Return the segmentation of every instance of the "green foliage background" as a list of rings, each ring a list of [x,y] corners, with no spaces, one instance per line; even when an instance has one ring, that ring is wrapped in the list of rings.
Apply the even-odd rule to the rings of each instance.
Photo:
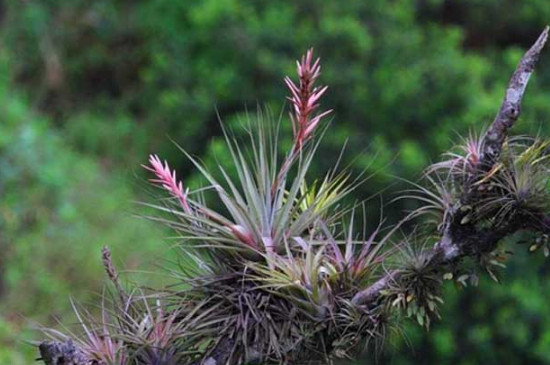
[[[191,185],[199,179],[170,139],[209,163],[224,162],[223,146],[217,112],[227,124],[236,126],[246,112],[265,102],[277,115],[285,107],[283,75],[294,75],[294,60],[312,45],[323,60],[322,82],[331,86],[323,104],[336,110],[314,170],[319,172],[331,166],[345,141],[349,141],[345,157],[356,170],[376,173],[355,195],[359,200],[383,191],[387,202],[403,187],[393,176],[413,179],[460,135],[485,127],[493,118],[515,63],[550,19],[548,0],[456,0],[330,1],[204,0],[200,1],[136,0],[0,0],[0,364],[29,364],[36,356],[35,349],[22,341],[36,337],[29,329],[33,321],[51,325],[59,315],[64,323],[71,322],[69,294],[84,302],[96,300],[104,280],[99,255],[100,246],[109,244],[117,261],[128,270],[158,270],[158,260],[171,259],[165,231],[131,215],[142,210],[131,202],[148,198],[139,166],[153,152],[169,160]],[[517,251],[499,286],[484,277],[479,287],[460,291],[448,285],[442,320],[427,333],[407,323],[406,338],[394,337],[380,356],[381,363],[404,364],[550,363],[549,264]],[[550,134],[550,53],[546,51],[529,87],[517,133]],[[384,209],[390,221],[397,221],[409,206],[403,202]],[[130,278],[141,283],[163,284],[165,278],[133,273]],[[376,225],[380,206],[373,204],[370,213]],[[289,136],[289,123],[283,132]]]

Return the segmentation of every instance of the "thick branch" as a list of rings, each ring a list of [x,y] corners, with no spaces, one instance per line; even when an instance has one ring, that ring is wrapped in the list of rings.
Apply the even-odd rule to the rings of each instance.
[[[435,268],[443,269],[448,266],[467,256],[473,256],[491,252],[496,248],[498,243],[504,238],[520,230],[528,230],[550,234],[550,217],[546,216],[538,219],[533,219],[533,217],[522,217],[517,219],[515,223],[498,230],[489,229],[472,231],[470,234],[461,235],[465,232],[461,232],[455,238],[449,239],[447,233],[427,254],[431,265]],[[352,302],[358,305],[367,305],[376,301],[380,296],[382,290],[386,289],[395,281],[399,279],[400,275],[400,270],[394,270],[389,272],[365,290],[359,292],[353,297]]]
[[[444,229],[440,240],[428,254],[431,265],[442,268],[449,264],[453,263],[465,256],[492,252],[501,239],[521,229],[528,229],[547,232],[550,230],[550,219],[546,217],[534,221],[528,218],[524,220],[529,223],[521,223],[519,218],[508,226],[496,231],[490,231],[477,230],[473,226],[460,224],[465,213],[460,211],[460,205],[453,207],[444,225]],[[508,132],[520,115],[520,105],[528,82],[548,37],[549,27],[547,26],[530,49],[524,54],[510,80],[503,102],[483,141],[483,149],[480,164],[484,169],[490,169],[500,155],[503,143],[508,134]],[[369,287],[357,293],[352,300],[354,304],[367,304],[378,299],[382,290],[388,288],[391,283],[399,278],[399,271],[391,271],[385,275]],[[461,200],[470,203],[477,198],[477,194],[472,195],[470,189],[466,189]]]

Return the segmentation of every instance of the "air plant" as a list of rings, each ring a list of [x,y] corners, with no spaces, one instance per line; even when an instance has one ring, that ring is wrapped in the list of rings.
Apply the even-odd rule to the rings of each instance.
[[[133,361],[138,363],[149,364],[158,364],[174,365],[182,363],[182,358],[186,356],[181,350],[190,334],[187,329],[188,322],[183,318],[183,314],[178,310],[172,309],[168,313],[159,300],[155,306],[151,306],[147,301],[142,299],[142,307],[140,311],[143,315],[137,318],[129,315],[118,319],[125,322],[121,326],[121,334],[119,334],[120,339],[123,340],[127,347],[131,349]]]
[[[412,211],[407,218],[411,219],[420,217],[424,218],[423,224],[431,227],[435,227],[437,231],[441,231],[443,224],[452,210],[458,199],[460,193],[449,177],[443,177],[437,174],[426,172],[423,177],[422,183],[408,182],[413,187],[402,192],[394,201],[405,199],[417,202],[419,207]]]
[[[130,365],[129,355],[125,344],[121,339],[117,338],[117,328],[110,323],[111,317],[106,307],[102,306],[101,316],[101,320],[97,321],[89,312],[84,309],[79,309],[77,305],[73,302],[73,308],[79,324],[81,328],[82,335],[76,333],[65,327],[65,333],[54,329],[40,328],[51,340],[63,343],[76,344],[79,354],[74,357],[85,359],[92,364],[111,365]]]
[[[524,139],[514,139],[509,142],[501,162],[490,177],[479,182],[483,183],[488,191],[482,202],[480,212],[486,216],[490,215],[499,221],[511,219],[515,216],[530,215],[536,218],[537,213],[547,212],[550,207],[550,202],[548,198],[550,175],[550,164],[548,150],[550,141],[538,139],[532,140]]]
[[[435,318],[440,318],[438,306],[443,303],[441,296],[441,285],[444,279],[448,277],[450,273],[441,274],[441,268],[437,267],[432,264],[432,258],[429,252],[430,243],[426,242],[419,247],[415,247],[414,241],[406,241],[400,245],[400,254],[398,258],[397,267],[399,267],[400,273],[399,280],[393,280],[389,287],[384,292],[387,298],[386,303],[392,307],[401,309],[408,317],[411,317],[417,321],[419,325],[429,328],[431,321]]]
[[[222,166],[218,166],[222,180],[216,179],[212,173],[184,151],[209,184],[200,190],[215,192],[226,214],[219,213],[206,206],[203,199],[193,191],[184,191],[183,186],[167,163],[162,164],[157,156],[152,156],[146,169],[156,174],[152,182],[163,188],[180,203],[169,206],[154,205],[157,209],[172,215],[172,219],[159,219],[177,232],[185,244],[184,255],[191,255],[197,266],[209,267],[199,281],[196,276],[183,279],[192,285],[176,295],[206,300],[215,294],[219,299],[212,315],[220,336],[232,333],[232,350],[229,359],[235,363],[251,357],[247,352],[259,353],[262,361],[273,362],[290,361],[311,352],[314,358],[328,359],[331,355],[330,344],[319,345],[323,332],[321,323],[329,323],[342,305],[350,302],[357,285],[364,285],[373,280],[381,270],[377,268],[383,260],[380,251],[390,235],[375,242],[378,231],[361,241],[353,235],[353,221],[344,235],[338,233],[339,222],[349,211],[340,203],[360,182],[360,177],[352,179],[349,174],[330,171],[320,183],[307,184],[307,173],[319,144],[313,137],[322,119],[328,112],[315,113],[326,87],[318,88],[314,84],[320,74],[320,60],[314,61],[311,49],[298,64],[299,87],[288,78],[284,79],[291,92],[292,113],[290,118],[294,128],[292,149],[278,165],[274,123],[264,119],[249,124],[251,149],[244,150],[241,143],[225,129],[226,142],[236,170],[236,180]],[[357,326],[363,332],[354,334],[358,340],[378,325],[370,319]],[[335,328],[335,333],[344,333],[350,337],[351,318],[347,330]],[[193,253],[197,250],[207,251],[208,261]],[[291,320],[289,327],[281,327],[280,323]],[[340,323],[344,323],[344,313],[338,313]],[[275,306],[291,310],[274,311]],[[346,249],[342,255],[340,245]]]
[[[318,183],[307,184],[307,174],[320,142],[314,138],[323,118],[329,111],[317,113],[320,98],[328,88],[314,86],[320,74],[320,60],[313,61],[313,53],[310,49],[298,65],[299,85],[285,78],[291,93],[293,136],[293,146],[279,164],[275,123],[265,118],[249,123],[250,149],[245,149],[229,130],[224,130],[228,148],[234,163],[236,179],[222,167],[218,166],[222,180],[186,152],[182,151],[202,174],[208,185],[196,191],[188,190],[168,163],[153,154],[143,167],[153,175],[151,182],[165,191],[171,199],[162,204],[148,204],[165,215],[150,218],[165,224],[176,232],[181,239],[182,253],[194,262],[197,270],[185,270],[177,276],[185,285],[180,289],[167,291],[165,300],[179,305],[166,309],[158,305],[154,311],[146,299],[139,307],[135,300],[128,309],[117,313],[119,338],[132,359],[140,363],[170,363],[177,353],[181,364],[195,362],[199,352],[205,358],[222,346],[230,347],[224,361],[235,364],[253,360],[268,363],[294,363],[297,359],[328,360],[336,353],[332,342],[338,342],[338,353],[342,355],[358,344],[367,334],[380,330],[379,315],[370,310],[352,308],[351,299],[358,286],[374,281],[382,271],[383,249],[391,234],[378,238],[380,227],[373,233],[361,239],[354,232],[353,214],[345,233],[338,232],[349,210],[342,204],[345,197],[360,183],[361,177],[351,178],[349,173],[332,170]],[[118,292],[121,302],[130,300],[121,287],[108,255],[104,255],[106,269]],[[214,193],[223,209],[215,211],[205,203],[204,192]],[[189,315],[190,311],[201,317],[208,312],[208,319],[197,324]],[[189,335],[200,345],[188,346]],[[331,339],[329,343],[324,342],[328,327]],[[351,337],[353,345],[345,345]]]
[[[461,140],[463,141],[450,151],[444,154],[445,159],[439,162],[433,164],[426,169],[426,173],[429,175],[435,173],[449,177],[461,179],[475,175],[478,171],[483,148],[483,141],[485,137],[485,133],[478,135],[471,131],[468,137]]]
[[[549,33],[547,28],[520,62],[495,121],[480,137],[469,137],[462,148],[427,169],[425,181],[417,184],[401,198],[414,198],[422,205],[394,226],[385,226],[383,216],[372,232],[357,228],[357,205],[346,207],[343,201],[363,180],[331,169],[318,184],[307,174],[320,143],[320,125],[329,111],[319,111],[319,101],[328,88],[314,86],[320,75],[320,59],[314,61],[312,49],[298,63],[298,84],[285,77],[290,93],[293,145],[279,160],[277,123],[262,114],[248,124],[249,148],[224,128],[224,133],[235,174],[229,174],[226,166],[218,166],[219,177],[181,148],[208,185],[196,190],[187,190],[167,162],[152,154],[145,168],[154,175],[150,182],[163,189],[169,198],[147,206],[155,208],[160,215],[148,217],[175,231],[182,256],[194,265],[180,267],[173,276],[180,283],[163,290],[130,295],[120,284],[108,250],[103,253],[106,271],[117,292],[111,311],[104,310],[99,324],[76,311],[85,336],[46,330],[56,341],[39,347],[46,365],[57,364],[59,356],[74,360],[74,364],[184,364],[233,365],[250,363],[273,364],[327,364],[338,358],[355,356],[373,342],[381,343],[387,331],[404,314],[427,328],[438,315],[442,283],[457,276],[457,282],[478,281],[476,274],[465,274],[459,265],[467,257],[493,275],[491,268],[500,265],[504,250],[500,241],[521,229],[538,233],[537,244],[547,250],[550,231],[550,193],[548,185],[548,141],[536,140],[527,144],[508,138],[508,129],[514,124],[528,77]],[[415,219],[414,234],[402,235],[403,223]],[[217,205],[206,204],[205,193],[214,194]],[[420,229],[428,220],[435,229]]]

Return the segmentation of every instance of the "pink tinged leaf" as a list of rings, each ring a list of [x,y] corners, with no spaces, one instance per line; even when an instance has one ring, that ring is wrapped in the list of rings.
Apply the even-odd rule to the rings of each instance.
[[[308,245],[302,237],[293,237],[294,241],[305,251],[307,251],[308,247]]]
[[[274,243],[272,238],[270,237],[262,237],[262,241],[266,252],[268,254],[273,254],[274,252]]]
[[[370,251],[371,248],[375,238],[377,236],[381,226],[379,225],[369,237],[365,243],[364,243],[363,247],[359,256],[359,260],[362,262],[366,257]]]
[[[257,245],[253,238],[253,237],[249,230],[241,225],[233,225],[229,227],[229,228],[234,236],[242,242],[252,247],[257,248]]]
[[[329,245],[333,254],[333,258],[336,264],[340,270],[344,270],[345,260],[340,249],[337,244],[336,241],[326,225],[322,221],[320,225],[320,226],[329,243]]]

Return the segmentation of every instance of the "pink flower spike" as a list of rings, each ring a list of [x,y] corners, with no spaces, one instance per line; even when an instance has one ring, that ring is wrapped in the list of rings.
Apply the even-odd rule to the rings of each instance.
[[[285,77],[284,81],[290,91],[291,95],[288,99],[292,104],[292,111],[290,117],[292,122],[294,137],[294,142],[293,153],[297,153],[302,147],[305,142],[312,137],[314,131],[323,117],[327,115],[330,111],[315,115],[315,111],[320,105],[318,101],[326,91],[328,87],[314,87],[315,82],[321,73],[320,59],[318,57],[312,64],[313,58],[313,49],[309,49],[297,64],[297,71],[299,78],[299,82],[297,86],[289,77]]]
[[[165,160],[163,165],[160,159],[157,155],[149,155],[149,162],[150,166],[146,165],[141,166],[152,172],[156,175],[157,179],[150,179],[151,182],[161,186],[170,193],[170,194],[178,199],[182,207],[187,214],[190,214],[192,211],[187,199],[187,191],[184,191],[182,181],[177,182],[176,171],[172,171]]]

